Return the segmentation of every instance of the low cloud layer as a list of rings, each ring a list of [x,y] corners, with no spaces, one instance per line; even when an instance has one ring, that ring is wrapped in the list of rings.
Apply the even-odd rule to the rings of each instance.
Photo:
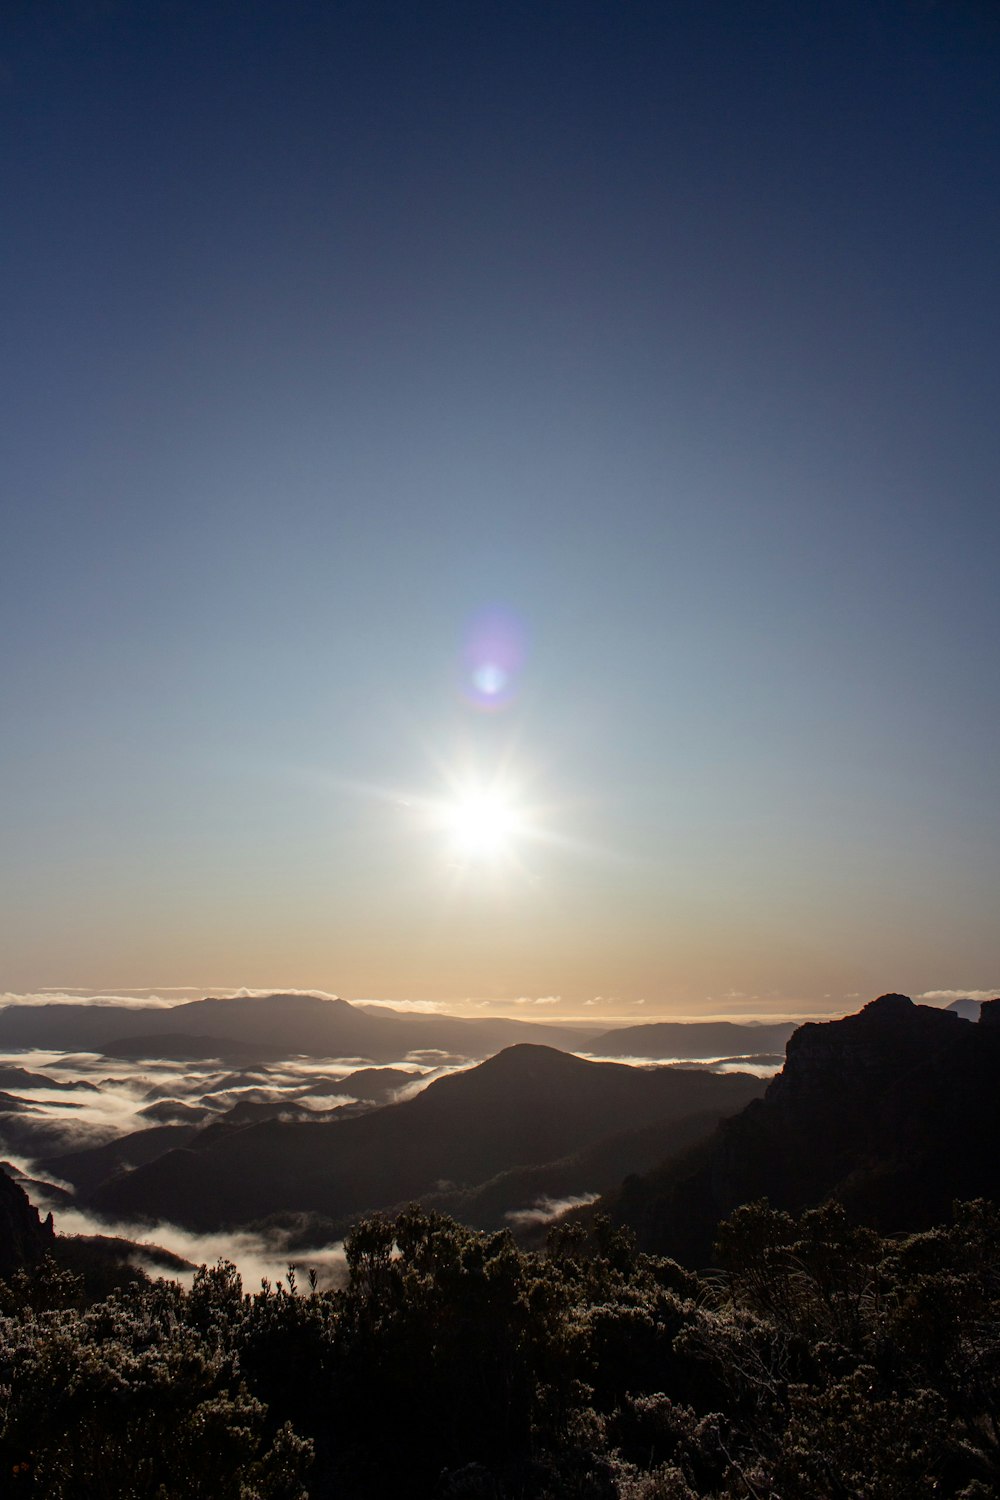
[[[317,1059],[298,1057],[241,1066],[217,1060],[130,1059],[89,1052],[70,1053],[36,1048],[0,1053],[0,1157],[26,1178],[29,1196],[42,1211],[53,1210],[59,1233],[114,1235],[159,1246],[199,1265],[227,1257],[238,1265],[248,1286],[282,1276],[288,1262],[315,1268],[326,1283],[336,1278],[343,1266],[342,1245],[309,1241],[322,1231],[310,1222],[292,1231],[197,1235],[171,1224],[107,1223],[90,1215],[81,1201],[71,1201],[74,1182],[83,1187],[149,1159],[149,1129],[162,1129],[156,1150],[186,1145],[200,1127],[239,1126],[262,1118],[321,1118],[342,1109],[354,1113],[409,1099],[438,1079],[474,1065],[472,1059],[452,1052],[424,1049],[376,1067],[359,1058]],[[541,1198],[509,1214],[510,1223],[545,1223],[592,1199],[584,1197]],[[109,1146],[96,1161],[69,1161],[75,1153]],[[647,1069],[656,1065],[647,1057],[607,1059]],[[732,1058],[708,1062],[720,1071],[736,1070]],[[530,999],[530,1005],[558,1004],[557,995]],[[36,1003],[50,1003],[64,991],[35,996]],[[762,1062],[743,1070],[772,1072],[777,1068]],[[101,1003],[122,1003],[120,997],[101,996]],[[150,996],[133,996],[133,1003],[148,1004]],[[348,1075],[363,1074],[352,1086]],[[74,1003],[94,1003],[76,995]]]
[[[132,987],[127,990],[105,989],[99,990],[71,987],[53,987],[29,993],[0,992],[0,1008],[12,1006],[72,1005],[132,1008],[171,1008],[193,1000],[205,998],[263,998],[277,993],[332,1000],[340,997],[328,992],[316,989],[258,989],[235,986],[159,986],[150,988]]]
[[[551,1223],[571,1209],[588,1205],[596,1201],[599,1196],[596,1192],[556,1199],[546,1196],[537,1199],[531,1207],[508,1211],[504,1217],[512,1224],[522,1226]]]
[[[438,1014],[447,1013],[447,1008],[442,1002],[427,1000],[382,1000],[360,999],[352,1002],[367,1009],[383,1009],[404,1013],[427,1014]]]
[[[365,1103],[341,1087],[343,1080],[359,1068],[359,1059],[321,1060],[298,1058],[238,1070],[217,1061],[127,1060],[91,1053],[66,1054],[38,1049],[0,1056],[0,1066],[24,1071],[40,1081],[27,1086],[14,1082],[0,1088],[13,1102],[0,1106],[0,1154],[12,1159],[18,1154],[36,1161],[102,1145],[154,1125],[194,1120],[200,1112],[208,1121],[241,1106],[272,1106],[276,1114],[282,1105],[316,1114],[342,1107],[365,1108]],[[388,1092],[387,1098],[406,1097],[445,1072],[468,1065],[468,1058],[436,1057],[423,1062],[404,1058],[393,1066],[413,1080]]]
[[[103,1006],[127,1008],[141,1008],[154,1007],[169,1008],[183,1003],[183,998],[176,993],[171,994],[146,992],[137,993],[95,992],[72,990],[53,990],[29,993],[3,992],[0,996],[0,1009],[12,1006],[74,1005],[85,1006]]]
[[[193,1266],[212,1265],[223,1259],[236,1264],[248,1292],[259,1288],[264,1278],[273,1284],[281,1280],[293,1265],[301,1285],[310,1270],[315,1271],[320,1289],[341,1284],[346,1274],[346,1260],[342,1240],[305,1249],[289,1247],[287,1236],[278,1231],[269,1233],[231,1232],[199,1235],[162,1220],[153,1224],[97,1219],[79,1208],[68,1209],[54,1205],[53,1216],[57,1233],[71,1235],[95,1235],[119,1237],[143,1246],[158,1247],[191,1262]],[[140,1247],[134,1262],[155,1275],[160,1274],[153,1256],[144,1256]],[[195,1272],[170,1271],[170,1279],[190,1283]],[[48,1206],[42,1201],[39,1205],[44,1211]]]
[[[1000,987],[995,987],[991,989],[943,989],[926,991],[915,997],[918,1001],[939,1002],[946,1004],[958,999],[967,999],[980,1002],[1000,997]]]

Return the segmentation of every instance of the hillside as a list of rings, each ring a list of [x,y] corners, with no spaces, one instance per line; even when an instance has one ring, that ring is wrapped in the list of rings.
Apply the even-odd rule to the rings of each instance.
[[[952,1012],[917,1005],[902,995],[884,995],[843,1020],[802,1025],[789,1041],[785,1066],[760,1099],[723,1124],[707,1143],[643,1178],[629,1178],[611,1204],[617,1218],[635,1228],[645,1246],[695,1264],[709,1259],[716,1223],[740,1204],[766,1196],[775,1207],[797,1211],[832,1197],[858,1218],[884,1232],[920,1230],[947,1218],[954,1198],[1000,1197],[1000,1162],[994,1149],[1000,1126],[1000,1000],[985,1004],[978,1025]]]
[[[755,1079],[667,1069],[638,1069],[620,1064],[588,1062],[550,1048],[522,1044],[509,1048],[476,1067],[438,1079],[413,1099],[358,1115],[339,1115],[327,1122],[268,1122],[221,1134],[213,1130],[192,1138],[186,1146],[101,1185],[91,1195],[92,1206],[106,1215],[163,1217],[199,1230],[243,1223],[283,1210],[314,1211],[336,1220],[433,1192],[476,1185],[513,1168],[559,1160],[620,1132],[692,1116],[737,1110],[762,1087]]]

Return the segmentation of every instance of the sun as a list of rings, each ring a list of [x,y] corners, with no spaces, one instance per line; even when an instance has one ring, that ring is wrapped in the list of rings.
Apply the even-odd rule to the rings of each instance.
[[[461,794],[443,810],[445,824],[451,834],[457,851],[469,858],[489,860],[498,858],[508,853],[520,826],[520,820],[514,805],[498,790],[471,790]]]
[[[405,805],[414,807],[420,826],[441,843],[445,870],[464,871],[470,878],[522,871],[522,847],[543,837],[536,820],[540,809],[526,801],[524,781],[505,763],[484,771],[467,762],[449,766],[440,761],[438,795],[407,798]]]

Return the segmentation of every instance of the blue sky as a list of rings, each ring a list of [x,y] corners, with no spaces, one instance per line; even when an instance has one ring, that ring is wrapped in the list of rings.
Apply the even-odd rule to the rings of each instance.
[[[353,996],[503,1002],[558,994],[567,1014],[598,994],[610,1013],[717,1011],[734,991],[763,1010],[826,1005],[884,989],[990,989],[997,984],[998,320],[1000,20],[989,5],[610,4],[81,3],[8,6],[0,31],[3,202],[3,570],[2,987],[206,984],[315,986]],[[463,650],[484,608],[516,622],[526,646],[506,707],[483,713],[462,690]],[[518,827],[500,852],[466,860],[438,816],[470,783],[504,790]]]

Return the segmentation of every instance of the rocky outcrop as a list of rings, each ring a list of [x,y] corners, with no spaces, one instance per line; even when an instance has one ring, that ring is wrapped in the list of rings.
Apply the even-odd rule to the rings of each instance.
[[[55,1239],[51,1213],[43,1222],[21,1187],[0,1170],[0,1277],[6,1278],[25,1266],[36,1264],[52,1247]]]
[[[994,998],[981,1003],[978,1025],[1000,1030],[1000,998]]]
[[[651,1177],[627,1182],[615,1207],[618,1215],[634,1225],[647,1247],[701,1264],[709,1259],[716,1223],[740,1203],[766,1196],[774,1206],[796,1211],[832,1197],[843,1203],[854,1216],[885,1232],[920,1229],[947,1218],[954,1199],[981,1196],[1000,1198],[1000,1163],[994,1148],[1000,1123],[1000,1002],[987,1002],[977,1025],[952,1012],[916,1005],[906,996],[889,993],[843,1020],[803,1025],[789,1040],[785,1065],[761,1099],[724,1124],[697,1157],[668,1163]]]

